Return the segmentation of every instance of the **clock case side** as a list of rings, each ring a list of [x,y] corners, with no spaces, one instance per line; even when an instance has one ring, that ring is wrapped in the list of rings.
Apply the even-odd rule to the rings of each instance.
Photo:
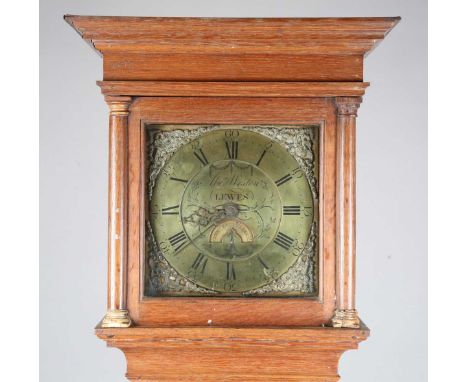
[[[320,326],[330,321],[335,307],[335,197],[336,119],[333,98],[233,97],[136,97],[130,109],[129,122],[129,137],[128,240],[128,286],[127,305],[134,324],[138,326],[207,326],[209,321],[211,326]],[[228,124],[258,125],[263,124],[320,125],[319,194],[319,285],[318,297],[261,298],[219,297],[144,297],[145,236],[146,212],[145,165],[146,153],[146,128],[148,124]]]

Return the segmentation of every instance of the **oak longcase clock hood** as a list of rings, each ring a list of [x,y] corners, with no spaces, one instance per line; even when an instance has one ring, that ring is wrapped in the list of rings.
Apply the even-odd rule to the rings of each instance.
[[[355,290],[356,114],[369,83],[363,81],[363,60],[399,21],[400,17],[346,18],[247,19],[69,16],[64,18],[103,59],[103,78],[97,82],[109,107],[109,181],[108,292],[107,311],[96,329],[97,336],[126,353],[128,379],[135,381],[338,381],[338,360],[343,351],[356,348],[370,333],[357,312]]]
[[[363,81],[363,58],[381,41],[400,18],[352,18],[270,19],[166,18],[65,16],[65,20],[104,58],[104,80],[130,80],[245,81]]]

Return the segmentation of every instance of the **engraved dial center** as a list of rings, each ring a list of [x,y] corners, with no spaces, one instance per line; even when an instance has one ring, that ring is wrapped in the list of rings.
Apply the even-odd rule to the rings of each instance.
[[[217,259],[244,260],[259,253],[273,240],[278,229],[281,217],[281,200],[274,181],[259,168],[251,163],[231,159],[229,160],[220,160],[202,168],[188,183],[182,198],[183,227],[188,237],[199,250],[207,255]]]
[[[226,203],[223,207],[227,217],[231,218],[236,217],[239,215],[239,207],[237,204],[233,203]]]

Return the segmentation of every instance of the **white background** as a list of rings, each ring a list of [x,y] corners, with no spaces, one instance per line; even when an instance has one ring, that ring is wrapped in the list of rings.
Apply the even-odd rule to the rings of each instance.
[[[360,315],[371,329],[371,336],[358,350],[345,353],[339,366],[343,382],[425,381],[427,377],[427,119],[427,7],[424,1],[383,1],[369,0],[343,1],[120,1],[46,0],[41,2],[40,69],[41,86],[40,179],[41,236],[40,289],[41,378],[45,381],[124,381],[125,361],[121,351],[106,348],[103,342],[94,337],[93,328],[105,312],[106,290],[107,158],[107,108],[94,81],[102,78],[102,61],[62,19],[63,14],[168,16],[283,17],[362,16],[402,16],[402,21],[365,61],[365,80],[372,83],[358,112],[358,273],[357,298]]]

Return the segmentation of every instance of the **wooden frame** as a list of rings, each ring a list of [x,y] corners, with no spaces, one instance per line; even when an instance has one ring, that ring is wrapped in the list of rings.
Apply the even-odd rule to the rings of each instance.
[[[195,97],[145,97],[136,99],[132,104],[129,122],[129,214],[128,279],[130,288],[128,292],[127,307],[135,324],[144,326],[173,325],[189,326],[204,325],[209,321],[215,325],[258,326],[318,326],[331,320],[335,307],[335,201],[334,197],[336,145],[335,105],[331,99],[308,98],[258,98],[216,97],[205,98]],[[316,124],[321,126],[320,193],[320,256],[320,290],[318,298],[271,298],[162,297],[143,298],[142,288],[145,224],[145,124],[279,124],[287,122],[291,124]],[[323,189],[330,191],[324,194]]]

